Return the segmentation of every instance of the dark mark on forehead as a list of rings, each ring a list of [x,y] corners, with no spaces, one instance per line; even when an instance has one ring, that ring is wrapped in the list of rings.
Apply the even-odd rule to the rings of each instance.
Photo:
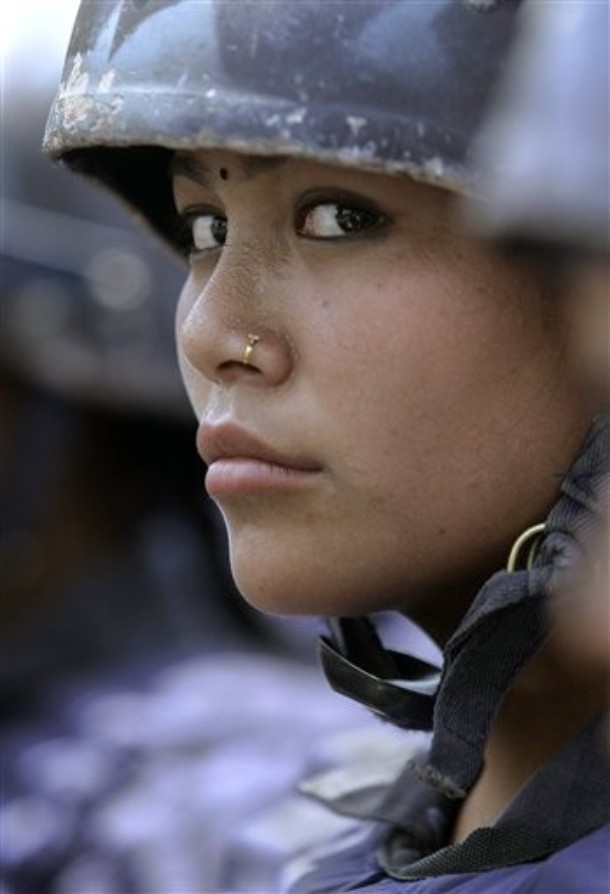
[[[230,176],[230,170],[224,166],[219,169],[215,169],[198,158],[194,152],[182,153],[178,152],[173,157],[170,163],[169,172],[171,178],[182,176],[192,180],[208,188],[215,178],[217,172],[221,179],[228,180]],[[250,156],[246,155],[236,157],[233,168],[239,172],[247,179],[251,179],[263,173],[285,164],[288,159],[283,156]]]

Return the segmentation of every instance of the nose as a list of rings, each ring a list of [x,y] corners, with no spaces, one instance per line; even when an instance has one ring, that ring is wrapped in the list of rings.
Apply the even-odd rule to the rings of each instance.
[[[290,376],[294,360],[292,346],[283,317],[281,303],[273,294],[274,286],[258,272],[255,276],[243,263],[232,269],[221,260],[210,280],[199,285],[194,277],[189,278],[183,291],[178,312],[177,331],[178,351],[189,366],[211,382],[225,384],[241,382],[257,385],[278,386]]]

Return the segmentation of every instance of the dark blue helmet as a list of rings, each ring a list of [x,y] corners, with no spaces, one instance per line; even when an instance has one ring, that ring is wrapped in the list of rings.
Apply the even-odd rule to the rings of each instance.
[[[467,152],[486,108],[489,91],[501,68],[518,3],[489,0],[428,0],[422,3],[399,0],[248,0],[241,2],[174,0],[83,0],[77,17],[63,77],[46,130],[45,151],[120,193],[172,244],[173,216],[167,169],[170,154],[177,149],[222,148],[262,155],[286,155],[413,176],[419,180],[458,190],[470,190],[474,179]]]

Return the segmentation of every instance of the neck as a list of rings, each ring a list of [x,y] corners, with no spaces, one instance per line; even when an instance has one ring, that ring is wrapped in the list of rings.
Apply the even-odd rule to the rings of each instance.
[[[511,801],[528,779],[608,705],[609,689],[607,677],[594,670],[576,670],[564,659],[556,638],[552,638],[519,676],[509,691],[493,724],[485,751],[484,767],[458,815],[451,839],[455,842],[461,841],[474,829],[490,825]]]

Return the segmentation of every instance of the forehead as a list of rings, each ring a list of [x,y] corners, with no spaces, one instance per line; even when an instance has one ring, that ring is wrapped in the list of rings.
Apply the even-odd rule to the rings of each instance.
[[[283,167],[289,163],[290,159],[284,156],[275,156],[249,155],[232,152],[220,152],[212,150],[199,150],[201,151],[179,152],[175,153],[170,163],[170,174],[171,178],[184,177],[205,186],[209,185],[210,180],[219,176],[223,179],[227,179],[232,173],[236,173],[246,180],[251,180],[262,174],[276,170]]]
[[[336,186],[350,191],[367,192],[380,199],[403,200],[428,207],[446,209],[455,202],[457,194],[446,188],[421,182],[404,173],[370,170],[344,165],[334,164],[312,159],[283,155],[271,156],[248,154],[222,149],[199,149],[174,152],[169,167],[170,176],[177,182],[180,177],[207,188],[212,188],[221,180],[235,179],[241,182],[251,182],[264,175],[280,175],[296,186],[301,183],[316,186]]]

